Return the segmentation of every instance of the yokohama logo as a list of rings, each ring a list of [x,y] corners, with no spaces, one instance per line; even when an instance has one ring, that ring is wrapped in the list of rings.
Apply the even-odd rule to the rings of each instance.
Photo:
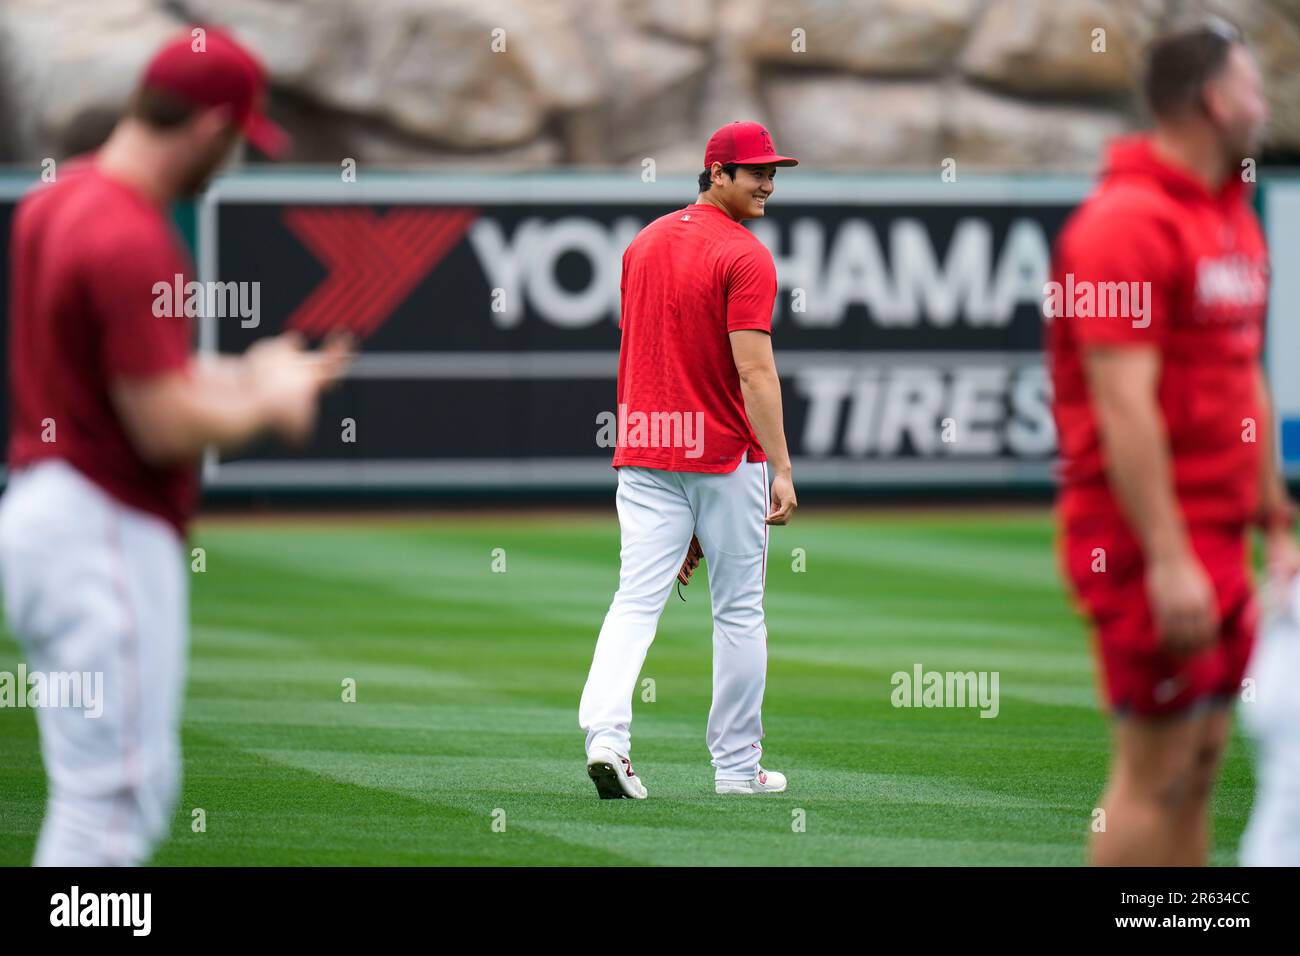
[[[414,288],[456,245],[477,216],[476,208],[395,208],[382,217],[370,208],[297,207],[285,210],[284,223],[329,271],[327,277],[290,315],[285,326],[314,336],[345,329],[360,339],[370,335],[388,319]]]

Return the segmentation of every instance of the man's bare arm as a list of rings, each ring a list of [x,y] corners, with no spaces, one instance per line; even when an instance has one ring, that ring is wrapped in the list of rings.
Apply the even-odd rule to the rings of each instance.
[[[202,373],[194,369],[139,380],[125,379],[114,382],[112,388],[113,399],[131,442],[145,461],[162,466],[193,461],[209,443],[224,449],[244,444],[269,425],[270,410],[259,394],[202,380]]]
[[[1154,348],[1094,347],[1084,350],[1084,364],[1111,488],[1141,545],[1147,562],[1147,583],[1158,630],[1172,650],[1190,651],[1213,640],[1216,622],[1213,587],[1192,550],[1187,528],[1175,495],[1172,458],[1157,396],[1160,373],[1160,355]]]
[[[1111,486],[1148,559],[1185,553],[1190,547],[1186,527],[1174,493],[1172,458],[1157,399],[1160,364],[1159,352],[1145,348],[1093,348],[1085,350],[1085,367]]]
[[[348,344],[340,340],[315,353],[302,352],[295,342],[279,337],[259,343],[245,355],[193,360],[186,369],[143,379],[119,379],[111,384],[111,395],[130,441],[144,460],[157,465],[178,464],[196,459],[207,445],[229,448],[244,444],[263,432],[274,431],[289,440],[304,440],[314,419],[315,402],[320,391],[339,376],[350,354]]]
[[[773,473],[772,496],[772,511],[768,518],[768,524],[786,524],[797,505],[791,471],[791,463],[784,431],[781,391],[769,334],[759,330],[741,330],[730,333],[733,357],[740,381],[747,416],[768,459]]]

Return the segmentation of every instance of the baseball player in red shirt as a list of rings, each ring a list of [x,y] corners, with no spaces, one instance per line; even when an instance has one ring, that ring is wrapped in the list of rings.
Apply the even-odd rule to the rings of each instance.
[[[1272,574],[1285,579],[1300,569],[1290,503],[1276,464],[1270,408],[1260,354],[1268,284],[1267,250],[1243,177],[1243,160],[1253,155],[1267,113],[1258,67],[1233,26],[1215,18],[1161,37],[1150,48],[1144,88],[1155,129],[1112,144],[1101,184],[1071,218],[1059,237],[1045,307],[1062,465],[1058,512],[1062,569],[1091,621],[1105,695],[1115,716],[1113,765],[1092,836],[1090,860],[1097,865],[1200,865],[1207,859],[1209,801],[1257,623],[1246,544],[1252,522],[1265,530]]]
[[[191,324],[183,308],[156,311],[158,291],[194,271],[166,210],[174,199],[198,192],[242,136],[266,152],[278,152],[285,138],[260,112],[266,76],[256,60],[229,37],[211,28],[166,44],[150,62],[124,116],[95,156],[62,164],[55,183],[32,191],[19,205],[13,224],[10,330],[11,431],[8,485],[0,505],[0,569],[6,615],[35,673],[102,675],[102,698],[95,710],[43,705],[36,714],[49,786],[47,809],[35,856],[36,865],[130,865],[142,863],[169,829],[180,780],[179,727],[188,639],[185,530],[198,494],[196,458],[207,445],[234,446],[268,431],[294,441],[306,437],[313,424],[318,393],[342,371],[348,352],[341,341],[311,355],[287,338],[265,339],[242,357],[195,357]]]
[[[587,736],[588,772],[602,798],[646,798],[647,790],[630,763],[630,727],[634,687],[675,579],[688,577],[703,555],[708,564],[714,626],[713,699],[706,733],[719,794],[778,793],[787,787],[784,775],[759,767],[767,651],[763,601],[768,525],[787,523],[797,505],[783,426],[781,394],[769,333],[777,286],[773,256],[741,223],[764,215],[778,166],[796,166],[796,160],[777,154],[767,130],[755,122],[736,122],[717,130],[707,145],[697,202],[653,221],[631,243],[623,256],[620,360],[617,387],[619,435],[612,464],[619,472],[616,499],[622,538],[620,584],[600,632],[578,716]]]

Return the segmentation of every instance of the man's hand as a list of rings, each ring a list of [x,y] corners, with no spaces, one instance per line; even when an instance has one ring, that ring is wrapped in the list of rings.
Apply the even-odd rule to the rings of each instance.
[[[1219,618],[1213,584],[1196,556],[1189,551],[1167,558],[1156,559],[1148,565],[1146,584],[1158,640],[1162,649],[1179,656],[1189,656],[1213,645],[1217,637]]]
[[[1300,545],[1298,545],[1293,531],[1285,527],[1277,527],[1267,533],[1265,541],[1267,561],[1267,575],[1270,580],[1284,586],[1300,574]]]
[[[773,479],[771,489],[772,512],[766,516],[766,525],[783,525],[788,524],[797,506],[795,491],[791,476],[787,474],[778,474]]]
[[[292,334],[260,340],[241,356],[205,356],[193,358],[185,368],[146,378],[120,378],[110,383],[110,395],[132,445],[145,461],[162,468],[192,462],[208,445],[233,449],[270,430],[292,441],[306,441],[315,420],[317,395],[341,376],[353,353],[349,337],[334,337],[315,353],[303,350],[301,338]]]
[[[316,352],[305,351],[301,338],[294,333],[259,340],[245,354],[247,383],[266,409],[271,426],[286,441],[297,444],[305,443],[315,424],[318,394],[339,379],[352,357],[351,340],[345,336],[332,337]]]

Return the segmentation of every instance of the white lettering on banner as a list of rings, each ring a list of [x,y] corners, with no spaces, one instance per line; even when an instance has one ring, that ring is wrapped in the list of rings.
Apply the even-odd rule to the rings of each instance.
[[[495,220],[483,217],[476,220],[469,230],[468,237],[486,277],[488,287],[503,289],[504,309],[493,312],[493,320],[498,327],[507,329],[516,327],[523,317],[522,292],[525,277],[524,270],[528,261],[522,254],[531,244],[532,233],[542,225],[539,219],[526,219],[517,227],[513,243],[507,240],[501,227]]]
[[[784,249],[775,222],[753,222],[751,231],[774,253],[780,290],[803,289],[808,308],[790,314],[790,321],[802,328],[833,328],[842,324],[850,307],[866,307],[871,322],[884,328],[953,327],[960,320],[975,328],[1005,328],[1020,305],[1039,306],[1049,271],[1050,247],[1042,224],[1026,217],[1013,220],[1000,249],[994,249],[993,226],[985,219],[967,216],[957,221],[945,254],[940,261],[929,228],[917,217],[899,217],[889,224],[887,259],[876,228],[868,219],[852,218],[839,223],[828,240],[826,224],[816,218],[802,217],[791,222]],[[561,329],[579,329],[618,319],[622,253],[644,223],[628,216],[607,224],[587,216],[564,216],[548,221],[536,216],[522,220],[509,236],[500,221],[483,215],[469,229],[469,240],[491,289],[504,289],[504,309],[489,313],[499,329],[517,328],[526,307],[547,323]],[[585,259],[590,273],[584,288],[570,289],[561,284],[558,269],[562,258],[573,254]]]
[[[984,219],[968,216],[958,221],[941,266],[926,224],[911,216],[894,220],[889,229],[889,259],[887,264],[875,228],[865,219],[848,219],[837,228],[827,253],[823,222],[809,218],[796,219],[789,230],[789,250],[781,250],[775,223],[755,222],[751,229],[775,255],[780,289],[806,289],[807,309],[790,317],[800,327],[834,327],[843,323],[847,309],[857,304],[868,309],[873,322],[883,327],[914,327],[924,323],[941,328],[952,327],[960,317],[974,327],[1006,327],[1019,305],[1039,305],[1041,291],[1050,271],[1050,247],[1042,225],[1025,217],[1014,221],[1000,250],[994,252],[992,226]]]
[[[617,322],[623,252],[644,224],[625,216],[609,226],[589,217],[567,216],[548,222],[536,217],[522,220],[509,240],[500,222],[487,216],[478,218],[469,230],[469,239],[487,279],[487,287],[504,289],[505,309],[492,313],[493,322],[502,329],[515,328],[523,318],[525,295],[531,308],[545,321],[562,329],[585,328],[611,316]],[[557,271],[562,256],[577,254],[586,259],[591,276],[585,289],[570,290],[561,286]]]
[[[880,412],[877,447],[882,454],[894,456],[900,449],[904,435],[908,436],[916,452],[925,457],[933,456],[940,442],[936,424],[941,417],[944,398],[944,382],[934,369],[915,367],[894,368],[888,379]]]
[[[962,309],[973,321],[988,319],[988,288],[992,235],[989,225],[981,220],[966,219],[959,223],[953,235],[944,267],[940,267],[934,256],[928,232],[918,220],[899,220],[891,232],[893,260],[896,264],[896,307],[900,313],[912,317],[919,316],[922,306],[936,326],[949,327]]]
[[[1043,365],[1004,366],[985,363],[959,364],[947,369],[920,365],[803,368],[792,375],[797,394],[808,402],[800,453],[820,457],[841,453],[850,457],[897,457],[905,445],[918,457],[992,457],[1005,453],[1018,457],[1044,456],[1054,451],[1056,438],[1050,406],[1050,383]],[[941,420],[951,417],[959,429],[957,442],[941,442]]]

